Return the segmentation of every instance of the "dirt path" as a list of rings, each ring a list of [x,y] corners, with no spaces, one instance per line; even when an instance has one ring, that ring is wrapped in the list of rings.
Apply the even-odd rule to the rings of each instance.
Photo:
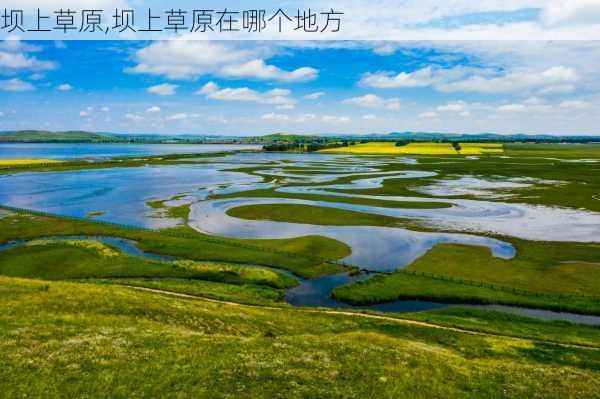
[[[220,300],[170,291],[124,284],[114,284],[136,290],[182,298],[186,299],[199,300],[226,305],[256,309],[262,309],[278,311],[288,310],[309,313],[315,313],[346,316],[393,322],[406,325],[443,330],[459,333],[498,338],[509,338],[517,340],[530,341],[536,343],[549,344],[567,348],[574,348],[596,350],[600,350],[600,347],[566,343],[530,338],[471,330],[431,323],[396,317],[366,313],[337,310],[333,310],[310,308],[284,307],[243,304],[235,302]]]

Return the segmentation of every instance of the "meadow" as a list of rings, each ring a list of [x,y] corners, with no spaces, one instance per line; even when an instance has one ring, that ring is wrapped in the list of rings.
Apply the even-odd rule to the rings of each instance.
[[[410,143],[403,145],[397,145],[393,142],[366,142],[347,146],[321,150],[318,152],[327,153],[358,154],[383,155],[398,155],[402,154],[411,155],[470,155],[493,154],[503,154],[503,145],[496,143],[458,143],[457,147],[453,146],[452,143]]]
[[[3,173],[44,172],[200,164],[218,159],[225,171],[260,177],[266,185],[239,190],[215,189],[205,198],[186,203],[189,193],[170,193],[163,198],[146,198],[145,205],[151,217],[180,218],[179,226],[153,230],[111,222],[97,209],[84,209],[78,218],[0,206],[0,378],[0,397],[81,397],[101,395],[112,397],[491,397],[522,398],[600,397],[600,326],[553,321],[467,305],[488,304],[567,312],[576,315],[600,315],[600,244],[596,242],[543,241],[474,230],[467,233],[503,242],[515,249],[514,257],[499,257],[483,246],[439,242],[402,269],[392,272],[361,273],[362,265],[346,262],[356,244],[317,235],[303,235],[278,239],[208,234],[198,224],[198,204],[221,200],[254,199],[265,202],[235,206],[220,214],[249,224],[266,221],[284,231],[283,224],[345,228],[373,226],[384,232],[400,229],[416,233],[463,234],[458,225],[440,227],[414,215],[455,212],[457,199],[502,205],[525,204],[584,212],[600,212],[598,170],[599,146],[461,144],[461,153],[449,153],[445,143],[419,143],[410,151],[423,150],[428,154],[384,153],[376,158],[313,153],[292,161],[287,154],[222,154],[148,157],[7,167]],[[357,308],[300,307],[289,304],[287,295],[295,289],[320,287],[317,282],[335,275],[356,276],[358,281],[330,287],[333,298]],[[367,307],[399,300],[431,301],[442,305],[423,312],[397,313]],[[396,151],[395,143],[371,143],[371,149],[349,146],[364,151]],[[480,190],[469,189],[465,176],[472,177]],[[335,206],[342,203],[360,206],[360,211]],[[384,214],[394,210],[405,212],[402,218]],[[285,203],[286,198],[309,201],[301,204]],[[444,184],[458,180],[460,191]],[[450,191],[432,195],[438,186]],[[122,247],[107,239],[126,240]],[[413,177],[402,176],[405,171],[419,172]],[[371,206],[383,209],[380,213],[369,212]],[[409,155],[414,163],[398,162]]]

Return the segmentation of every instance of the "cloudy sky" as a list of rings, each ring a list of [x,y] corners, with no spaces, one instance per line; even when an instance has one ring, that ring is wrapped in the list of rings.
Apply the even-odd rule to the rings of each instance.
[[[226,134],[235,135],[281,132],[318,133],[362,133],[412,130],[416,131],[578,134],[600,134],[600,71],[597,66],[600,55],[600,43],[592,41],[530,42],[418,42],[330,41],[310,42],[154,41],[105,41],[31,42],[13,41],[0,42],[0,130],[25,129],[80,129],[112,132]]]
[[[63,37],[55,30],[48,37],[0,28],[0,55],[0,130],[29,129],[81,129],[107,132],[246,135],[278,132],[311,133],[378,133],[409,130],[414,131],[575,134],[600,135],[600,0],[369,0],[337,0],[329,6],[345,13],[341,30],[333,36],[322,34],[308,36],[293,30],[291,35],[268,34],[259,37],[287,40],[191,40],[188,32],[175,40],[137,35],[135,40],[81,40],[95,37],[76,33],[61,40],[30,40]],[[22,1],[5,0],[5,8],[24,8],[26,19],[40,8],[47,14],[57,7],[113,9],[150,7],[158,13],[165,4],[154,0],[31,0],[22,6]],[[324,0],[287,1],[267,0],[255,5],[272,12],[281,6],[292,16],[295,8],[323,10]],[[220,0],[211,5],[242,10],[249,8],[249,2]],[[246,31],[230,35],[214,34],[217,39],[250,39]],[[191,10],[198,6],[189,0],[182,0],[172,5]],[[110,33],[105,38],[131,39]]]

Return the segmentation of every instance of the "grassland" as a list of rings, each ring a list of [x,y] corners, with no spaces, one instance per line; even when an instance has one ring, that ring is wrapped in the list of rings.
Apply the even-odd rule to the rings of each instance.
[[[0,350],[3,360],[0,376],[3,397],[71,397],[94,396],[125,397],[316,397],[499,397],[531,398],[598,397],[600,351],[588,347],[562,346],[543,340],[492,334],[473,334],[461,329],[451,329],[435,323],[341,313],[247,306],[207,300],[199,297],[170,295],[107,284],[85,284],[69,282],[48,282],[0,277]],[[510,333],[534,334],[547,325],[548,336],[556,335],[560,342],[575,341],[598,344],[590,327],[571,327],[566,337],[559,334],[567,330],[564,324],[534,322],[522,319],[509,319]],[[441,318],[448,324],[468,323],[456,314],[429,315],[430,319]],[[494,322],[488,320],[480,329],[496,330]]]
[[[267,269],[241,267],[243,266],[186,261],[162,262],[147,260],[125,255],[106,245],[93,240],[75,241],[58,241],[36,240],[26,245],[0,251],[0,274],[13,277],[27,277],[51,280],[70,279],[129,278],[180,278],[224,282],[232,284],[257,284],[280,288],[294,286],[295,280]]]
[[[484,248],[448,244],[438,245],[408,267],[407,271],[417,274],[413,275],[401,272],[378,276],[366,281],[338,288],[333,293],[338,299],[357,304],[379,303],[404,298],[413,298],[452,302],[497,303],[596,314],[600,314],[600,290],[597,283],[600,279],[600,268],[590,260],[600,259],[600,244],[575,244],[535,242],[512,240],[517,252],[515,259],[508,260],[492,257],[488,250]]]
[[[253,220],[267,220],[297,223],[324,225],[353,226],[368,225],[374,226],[397,227],[409,225],[408,221],[386,216],[364,213],[333,208],[296,204],[261,204],[257,205],[250,205],[233,208],[227,211],[227,214],[234,217]]]
[[[176,256],[199,261],[211,261],[235,263],[248,263],[281,268],[305,277],[313,277],[343,271],[341,267],[327,262],[326,260],[343,258],[349,254],[349,247],[334,240],[322,237],[311,236],[294,239],[270,240],[241,240],[209,237],[184,227],[166,230],[158,232],[133,229],[81,220],[72,220],[54,217],[22,214],[4,216],[0,221],[0,243],[22,239],[34,239],[42,237],[83,235],[96,236],[112,236],[125,238],[137,241],[142,249],[155,253]]]
[[[503,153],[502,144],[472,143],[460,144],[460,150],[454,148],[451,143],[409,143],[398,147],[394,142],[369,142],[342,147],[322,150],[318,152],[329,153],[366,154],[381,155],[470,155],[493,154],[499,154]]]
[[[600,398],[600,328],[561,322],[548,322],[485,310],[452,308],[423,313],[394,315],[320,309],[295,309],[283,302],[283,289],[296,283],[293,278],[265,267],[274,266],[308,278],[344,271],[342,267],[325,260],[344,258],[350,250],[341,243],[321,237],[304,237],[288,240],[239,240],[205,236],[184,226],[157,232],[43,215],[0,211],[0,244],[18,239],[35,241],[0,252],[0,398],[24,397],[283,397],[412,397]],[[533,242],[497,237],[512,243],[518,251],[515,260],[496,259],[484,248],[441,244],[411,265],[407,272],[384,275],[334,291],[336,296],[353,303],[385,302],[399,297],[480,303],[499,303],[600,314],[599,262],[600,244]],[[568,181],[569,184],[519,190],[514,201],[598,209],[591,196],[600,192],[596,165],[544,159],[556,149],[524,146],[507,146],[504,154],[519,159],[422,156],[409,169],[437,171],[436,178],[387,180],[383,188],[357,191],[364,194],[423,196],[413,189],[439,179],[462,175],[522,177],[527,176]],[[233,208],[230,213],[237,217],[339,225],[402,225],[403,220],[321,207],[281,204]],[[144,250],[188,259],[174,262],[163,262],[126,255],[114,247],[92,240],[97,235],[134,239]],[[267,190],[258,190],[229,196],[283,197],[339,201],[335,196],[293,195]],[[343,198],[347,202],[384,206],[447,206],[442,198],[436,204]],[[187,218],[189,206],[168,207],[163,200],[148,204],[170,217]],[[122,161],[123,166],[188,162],[181,159],[155,157]],[[15,170],[65,170],[87,166],[74,164],[33,166]],[[569,153],[570,160],[591,156],[595,150],[582,147]],[[88,235],[88,240],[49,240],[42,237]],[[407,168],[389,164],[384,171]],[[101,167],[115,167],[115,163],[99,163]],[[250,172],[260,174],[260,166]]]

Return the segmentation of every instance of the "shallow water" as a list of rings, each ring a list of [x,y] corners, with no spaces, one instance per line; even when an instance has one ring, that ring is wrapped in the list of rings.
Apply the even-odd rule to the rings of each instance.
[[[189,223],[191,227],[208,234],[228,237],[273,239],[288,238],[310,235],[318,235],[328,237],[346,243],[353,252],[343,260],[368,270],[381,271],[392,271],[407,265],[424,254],[435,245],[441,243],[455,243],[488,247],[495,257],[510,258],[516,254],[512,245],[495,239],[476,235],[418,232],[399,228],[368,226],[333,226],[278,222],[263,220],[254,221],[235,218],[226,214],[227,210],[243,205],[266,204],[296,204],[333,207],[338,209],[361,210],[367,206],[350,204],[288,199],[236,198],[220,200],[202,201],[192,205]]]
[[[512,306],[496,305],[448,304],[428,301],[414,300],[399,300],[386,303],[367,306],[355,306],[337,300],[331,297],[331,293],[336,287],[369,278],[371,274],[363,273],[352,277],[347,273],[341,273],[308,280],[298,277],[285,270],[269,267],[264,267],[298,280],[299,284],[295,287],[286,290],[285,299],[289,304],[299,307],[323,307],[399,313],[416,312],[439,309],[454,306],[478,308],[523,315],[546,320],[560,320],[589,325],[600,325],[600,316],[584,315],[566,312],[558,312],[546,310]],[[125,254],[157,261],[170,262],[181,258],[157,254],[140,249],[135,241],[111,236],[80,236],[54,236],[39,238],[41,240],[95,240],[112,246],[119,249]],[[25,240],[7,242],[0,245],[0,251],[9,249],[27,244]]]
[[[108,143],[104,144],[82,143],[55,144],[43,143],[0,143],[0,159],[34,159],[38,158],[47,159],[103,158],[126,156],[138,156],[218,152],[240,150],[259,150],[262,146],[250,145],[206,144],[114,144]]]
[[[175,225],[180,221],[172,219],[153,217],[155,211],[146,205],[146,201],[167,199],[184,192],[196,200],[204,199],[211,192],[221,187],[246,185],[263,181],[260,177],[238,172],[222,171],[218,165],[199,164],[193,165],[151,166],[128,168],[94,169],[51,173],[23,173],[12,175],[0,175],[0,204],[77,217],[83,217],[92,212],[105,212],[95,219],[150,228],[161,228]]]

